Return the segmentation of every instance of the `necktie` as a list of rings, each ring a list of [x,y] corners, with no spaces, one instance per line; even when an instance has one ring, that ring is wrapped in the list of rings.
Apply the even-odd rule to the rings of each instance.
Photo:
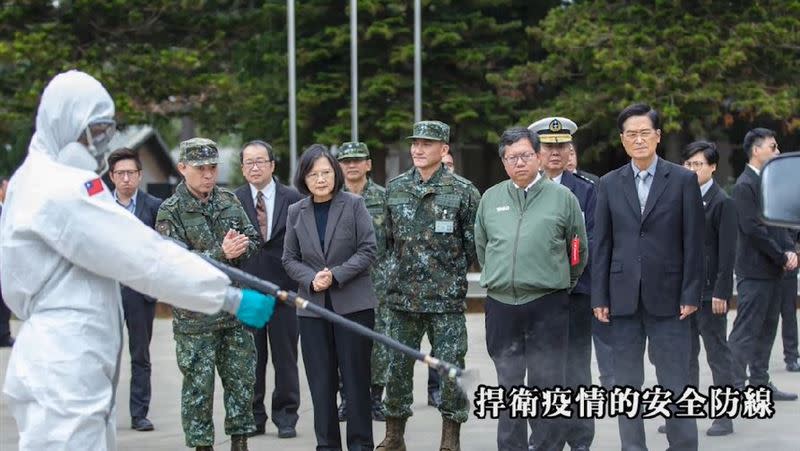
[[[256,209],[260,232],[264,241],[267,241],[268,237],[267,235],[268,229],[267,212],[263,193],[260,190],[257,194]]]
[[[648,172],[642,171],[637,176],[637,192],[640,203],[640,212],[643,213],[645,208],[648,196],[648,190],[646,184],[650,174]]]

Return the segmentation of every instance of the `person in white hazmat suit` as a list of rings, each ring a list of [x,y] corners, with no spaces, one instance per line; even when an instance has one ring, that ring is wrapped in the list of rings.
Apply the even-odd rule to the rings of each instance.
[[[195,254],[164,238],[117,204],[96,173],[105,169],[106,148],[114,129],[114,103],[105,88],[89,74],[71,70],[52,79],[43,92],[36,119],[36,129],[25,161],[12,177],[0,221],[0,274],[3,297],[13,313],[24,321],[12,351],[3,388],[4,397],[19,427],[19,450],[115,450],[115,393],[122,342],[122,315],[119,283],[179,307],[209,314],[225,309],[250,326],[262,328],[272,314],[274,297],[232,287],[228,277]]]

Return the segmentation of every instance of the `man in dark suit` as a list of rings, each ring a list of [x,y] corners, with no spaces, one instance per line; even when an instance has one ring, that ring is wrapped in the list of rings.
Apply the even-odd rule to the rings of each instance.
[[[781,282],[781,324],[784,359],[787,371],[792,372],[800,372],[800,354],[798,351],[798,334],[797,311],[798,285],[798,267],[791,271],[786,271]],[[800,233],[796,230],[790,230],[787,238],[789,239],[788,246],[794,247],[797,252],[800,252]]]
[[[735,387],[744,388],[748,379],[751,386],[767,385],[773,390],[773,400],[796,400],[798,395],[779,391],[770,381],[768,371],[770,354],[776,334],[781,301],[780,288],[784,272],[796,270],[798,263],[798,256],[790,242],[787,229],[765,225],[758,216],[761,209],[760,184],[760,171],[765,163],[780,153],[775,138],[775,132],[764,128],[755,128],[746,134],[743,147],[749,161],[736,183],[733,194],[738,216],[738,241],[735,268],[738,292],[737,316],[729,336],[729,342],[733,360],[733,382]]]
[[[596,184],[599,180],[598,176],[592,173],[579,169],[578,167],[577,148],[574,142],[572,142],[569,147],[567,161],[566,166],[566,170],[583,177]]]
[[[596,195],[593,181],[566,169],[572,149],[572,137],[578,126],[570,119],[558,117],[547,117],[532,124],[528,127],[539,136],[539,140],[535,142],[545,176],[568,188],[578,200],[583,216],[588,239],[588,247],[592,248]],[[589,387],[592,383],[591,371],[592,337],[591,276],[588,264],[569,296],[569,335],[567,356],[566,379],[567,386],[575,390],[582,386]],[[588,451],[594,439],[594,420],[590,418],[576,418],[571,419],[566,425],[563,437],[558,442],[557,449],[561,449],[566,441],[573,451]],[[530,445],[537,446],[531,439]]]
[[[727,340],[727,321],[728,303],[731,299],[733,287],[733,268],[735,257],[737,233],[736,208],[733,201],[715,182],[713,177],[719,158],[715,144],[705,141],[697,141],[688,145],[683,154],[684,166],[697,174],[705,211],[705,274],[702,301],[697,313],[691,318],[696,332],[692,338],[692,352],[690,364],[690,375],[693,384],[699,387],[699,364],[698,360],[700,349],[699,337],[701,336],[706,350],[706,357],[712,373],[714,386],[729,386],[733,384],[731,355]],[[728,418],[717,418],[707,432],[708,436],[719,436],[731,434],[733,430],[732,420]]]
[[[10,319],[11,313],[9,309],[5,304],[2,298],[2,293],[0,290],[0,347],[9,347],[13,346],[14,340],[11,334],[10,325]],[[9,182],[7,177],[0,177],[0,216],[2,213],[2,205],[5,199],[8,183]]]
[[[640,389],[644,380],[643,362],[645,347],[648,340],[660,385],[678,395],[689,385],[689,357],[692,331],[689,316],[698,309],[702,289],[704,212],[696,175],[682,167],[658,158],[656,151],[661,135],[658,113],[648,105],[636,104],[623,109],[617,120],[621,141],[632,162],[603,176],[597,186],[592,274],[592,305],[598,321],[611,323],[616,384]],[[697,450],[697,426],[694,418],[667,418],[667,435],[671,450]],[[623,415],[618,418],[622,449],[626,451],[642,451],[647,449],[642,416],[631,419]]]
[[[151,394],[151,368],[149,347],[152,336],[152,330],[155,311],[156,300],[122,285],[121,292],[125,321],[128,330],[131,367],[130,399],[129,404],[132,428],[138,431],[150,431],[155,428],[147,417]],[[109,175],[115,187],[114,196],[117,203],[132,213],[149,227],[154,228],[156,216],[162,201],[138,189],[142,179],[142,165],[137,153],[128,148],[120,148],[111,153],[108,159]]]
[[[239,155],[243,174],[248,183],[234,191],[253,225],[258,229],[263,243],[256,254],[245,263],[243,270],[262,279],[270,281],[288,290],[297,290],[297,283],[288,277],[281,262],[288,207],[303,198],[296,190],[279,183],[273,177],[275,162],[273,149],[267,142],[257,140],[246,143]],[[253,411],[256,423],[256,434],[264,434],[267,415],[264,402],[266,387],[265,377],[267,361],[269,356],[268,344],[272,352],[272,363],[275,373],[275,386],[272,394],[271,409],[272,421],[277,426],[279,438],[295,437],[300,399],[297,360],[298,320],[294,309],[279,303],[275,309],[273,320],[266,328],[252,330],[257,351],[255,394],[253,401]]]

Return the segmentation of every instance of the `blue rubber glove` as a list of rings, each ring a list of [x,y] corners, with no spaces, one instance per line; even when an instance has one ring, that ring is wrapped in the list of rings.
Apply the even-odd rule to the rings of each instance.
[[[263,328],[273,315],[276,300],[273,296],[264,294],[250,289],[242,289],[242,297],[239,308],[236,315],[239,320],[246,325],[256,328]]]

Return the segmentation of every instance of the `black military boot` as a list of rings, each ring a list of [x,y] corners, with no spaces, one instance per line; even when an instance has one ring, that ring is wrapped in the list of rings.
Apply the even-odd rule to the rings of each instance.
[[[451,420],[443,417],[441,442],[439,451],[460,451],[460,423]]]
[[[373,421],[385,422],[384,405],[382,399],[384,387],[379,385],[373,385],[371,389],[372,400],[372,404],[371,413]]]
[[[402,418],[386,417],[386,435],[383,441],[376,447],[376,451],[406,451],[406,446],[404,440],[404,434],[407,418]]]
[[[213,451],[213,447],[211,446],[198,446],[194,449],[196,449],[196,451]]]
[[[231,451],[248,451],[247,439],[247,435],[233,435],[231,442]]]

